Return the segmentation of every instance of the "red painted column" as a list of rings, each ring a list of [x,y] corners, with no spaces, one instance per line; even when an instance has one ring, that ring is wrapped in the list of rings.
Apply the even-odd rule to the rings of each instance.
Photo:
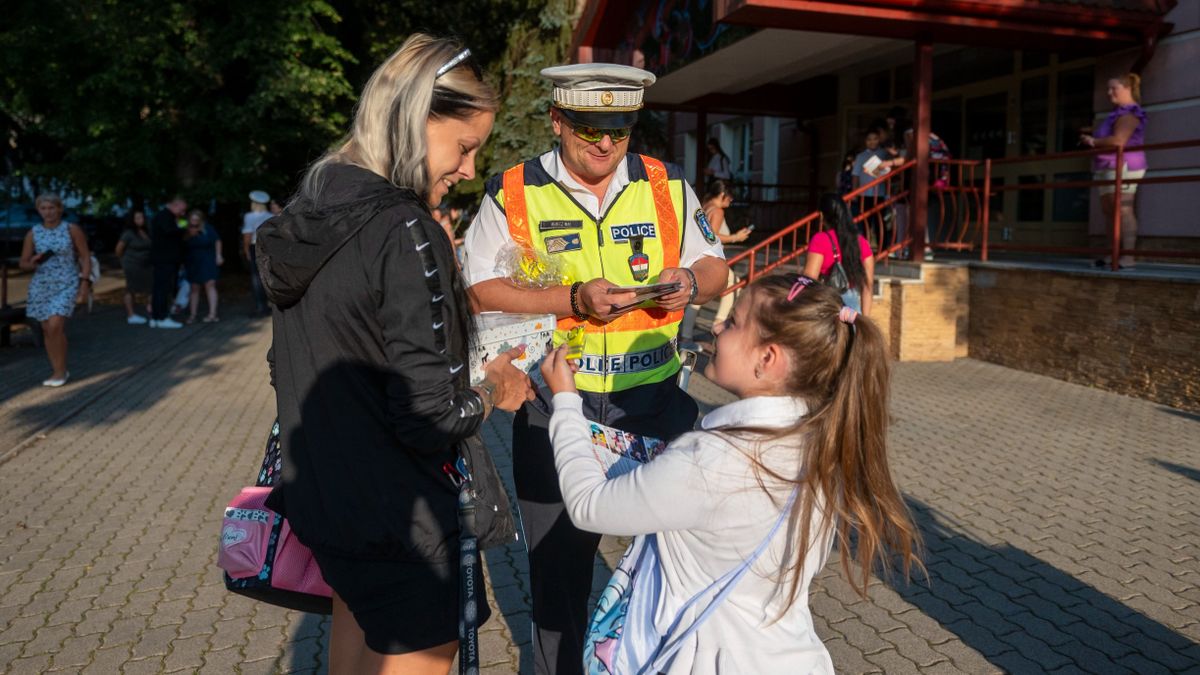
[[[924,257],[928,207],[928,190],[930,183],[929,137],[931,128],[932,78],[932,59],[933,43],[927,39],[920,39],[915,43],[914,76],[914,141],[912,150],[916,161],[910,187],[909,227],[911,259],[917,262],[923,261]]]

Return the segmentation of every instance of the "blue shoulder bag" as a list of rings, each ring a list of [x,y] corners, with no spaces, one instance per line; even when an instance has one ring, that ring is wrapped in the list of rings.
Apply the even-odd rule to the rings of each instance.
[[[660,633],[653,623],[663,588],[662,572],[655,533],[636,537],[619,562],[612,577],[600,597],[590,623],[584,646],[584,664],[586,675],[654,675],[665,670],[676,653],[713,613],[736,586],[755,561],[765,550],[786,519],[797,495],[794,489],[779,517],[765,538],[747,559],[688,600],[680,609],[665,633]],[[692,609],[703,606],[703,610],[689,626],[679,625]]]

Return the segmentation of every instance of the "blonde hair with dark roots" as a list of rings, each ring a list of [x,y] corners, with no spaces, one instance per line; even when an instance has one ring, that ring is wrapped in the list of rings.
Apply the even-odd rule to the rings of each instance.
[[[850,584],[865,598],[871,573],[878,566],[888,575],[893,562],[899,562],[907,579],[914,564],[919,567],[920,535],[890,473],[887,455],[887,433],[890,368],[882,334],[872,321],[860,315],[851,325],[838,319],[844,303],[836,291],[818,283],[810,284],[790,301],[788,295],[799,275],[789,274],[762,277],[749,287],[749,296],[741,301],[753,303],[746,319],[756,328],[761,344],[775,343],[788,352],[794,368],[785,384],[786,392],[805,402],[809,413],[794,426],[784,429],[735,428],[722,430],[740,438],[799,439],[804,458],[801,476],[784,476],[767,468],[757,456],[750,455],[765,489],[764,476],[798,486],[800,494],[793,506],[792,521],[800,524],[797,562],[786,571],[790,572],[789,608],[798,596],[816,516],[827,522],[834,519],[843,572]],[[860,575],[850,573],[851,551],[860,568]],[[817,512],[823,498],[822,513]]]
[[[397,187],[408,188],[423,196],[428,193],[429,183],[425,164],[428,151],[426,143],[426,122],[432,118],[447,117],[466,119],[480,112],[495,112],[499,105],[495,90],[478,76],[472,61],[466,60],[438,77],[437,71],[464,50],[458,41],[417,33],[411,36],[376,69],[365,86],[355,110],[353,126],[347,138],[310,167],[302,183],[301,195],[315,201],[321,192],[321,172],[331,163],[353,164],[382,176]]]
[[[1123,85],[1130,89],[1133,100],[1140,104],[1141,102],[1141,92],[1140,87],[1142,78],[1137,74],[1131,72],[1112,78],[1118,81]]]

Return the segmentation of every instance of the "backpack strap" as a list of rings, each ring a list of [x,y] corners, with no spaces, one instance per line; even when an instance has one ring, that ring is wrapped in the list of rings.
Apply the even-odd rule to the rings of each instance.
[[[834,252],[834,262],[835,264],[841,261],[842,256],[836,234],[833,230],[827,230],[826,233],[831,241]]]
[[[680,608],[672,624],[665,634],[664,642],[650,663],[642,672],[651,673],[665,672],[667,665],[688,638],[692,636],[711,616],[734,589],[753,564],[767,548],[774,536],[786,520],[797,495],[798,488],[794,488],[779,516],[769,532],[751,555],[737,567],[728,572],[708,587],[699,592]],[[714,589],[719,589],[715,596],[691,625],[671,641],[670,636],[675,633],[683,616]]]

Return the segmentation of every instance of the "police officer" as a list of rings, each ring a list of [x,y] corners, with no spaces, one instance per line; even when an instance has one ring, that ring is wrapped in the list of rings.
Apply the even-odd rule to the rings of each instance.
[[[561,344],[570,329],[583,326],[585,343],[576,380],[588,419],[633,433],[669,440],[693,428],[698,412],[695,402],[675,384],[680,365],[675,349],[681,312],[687,304],[707,302],[725,287],[728,270],[719,241],[679,167],[628,152],[630,133],[653,73],[615,64],[582,64],[547,68],[540,72],[554,84],[550,120],[559,147],[489,179],[485,198],[466,236],[464,273],[480,309],[555,314],[559,319],[554,344]],[[514,478],[529,551],[536,673],[580,673],[594,557],[601,536],[575,529],[564,510],[548,434],[549,392],[544,390],[517,414],[513,426]],[[567,286],[533,290],[519,288],[496,272],[496,254],[513,243],[563,261],[574,282]],[[636,301],[633,292],[609,293],[608,288],[678,281],[680,290],[630,310],[619,309]]]

